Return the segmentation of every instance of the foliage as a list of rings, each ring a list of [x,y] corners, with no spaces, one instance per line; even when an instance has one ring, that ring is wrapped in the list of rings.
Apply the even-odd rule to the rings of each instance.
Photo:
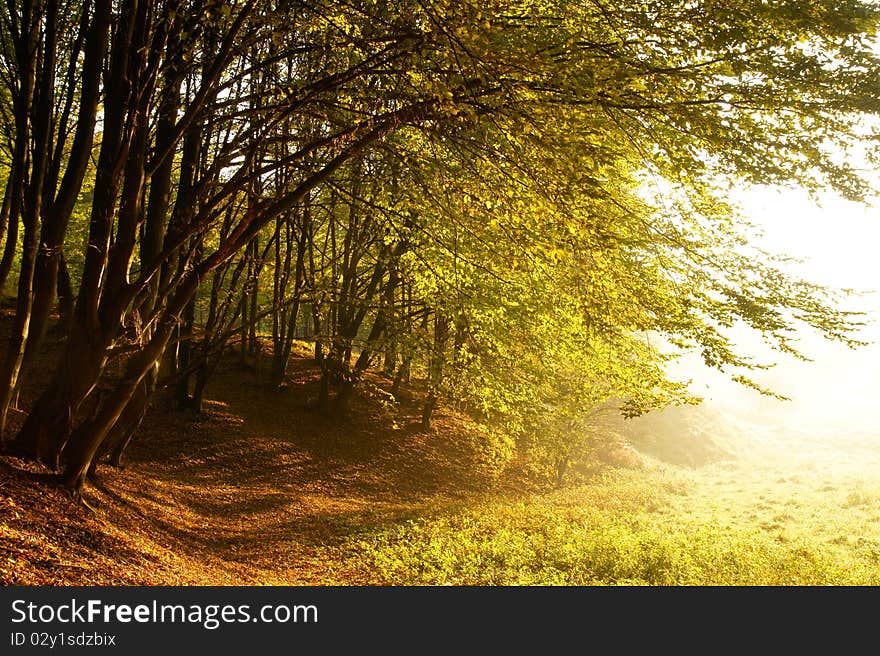
[[[612,400],[627,417],[672,404],[695,402],[683,381],[668,380],[664,365],[676,354],[696,348],[707,364],[760,391],[751,373],[767,365],[737,348],[732,329],[745,326],[778,351],[797,355],[794,332],[805,327],[853,346],[861,318],[834,292],[784,274],[779,261],[750,247],[749,230],[729,197],[733,189],[756,182],[832,190],[862,200],[872,191],[850,153],[858,148],[873,157],[879,142],[864,120],[880,110],[875,39],[880,7],[855,0],[612,3],[547,0],[315,3],[163,1],[148,5],[69,3],[81,21],[61,16],[53,3],[38,21],[30,4],[0,8],[0,21],[10,28],[0,46],[9,103],[3,95],[4,151],[15,155],[5,209],[26,226],[15,333],[1,371],[0,424],[33,352],[39,349],[56,286],[58,253],[68,252],[78,297],[65,352],[39,404],[15,440],[24,453],[66,459],[68,485],[81,488],[92,459],[117,436],[135,430],[161,361],[184,406],[204,388],[213,356],[231,336],[254,355],[260,326],[272,322],[275,377],[282,377],[298,322],[308,312],[322,369],[321,406],[345,414],[353,389],[379,357],[395,380],[421,373],[428,388],[423,425],[440,399],[462,406],[494,427],[518,436],[548,435],[548,451],[565,458],[567,426]],[[123,362],[125,373],[90,420],[83,411],[106,367]],[[47,165],[27,153],[53,155]],[[88,165],[100,131],[96,162]]]

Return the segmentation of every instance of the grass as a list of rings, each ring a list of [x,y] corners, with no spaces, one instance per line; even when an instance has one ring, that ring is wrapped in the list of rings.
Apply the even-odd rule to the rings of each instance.
[[[577,487],[521,499],[495,498],[455,507],[447,506],[389,527],[352,537],[341,550],[344,579],[366,584],[429,585],[875,585],[880,581],[880,488],[856,477],[829,482],[814,474],[785,476],[777,470],[762,471],[731,464],[691,472],[678,470],[615,471]]]

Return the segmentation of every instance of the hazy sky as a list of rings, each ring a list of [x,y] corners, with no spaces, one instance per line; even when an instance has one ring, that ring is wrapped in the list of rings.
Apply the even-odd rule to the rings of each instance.
[[[844,433],[880,433],[877,411],[880,399],[880,293],[850,299],[852,308],[869,311],[872,322],[862,337],[877,343],[855,351],[806,333],[802,336],[801,347],[814,362],[803,362],[785,357],[780,365],[756,378],[791,398],[792,402],[781,402],[731,383],[700,366],[687,371],[695,377],[694,391],[715,403],[757,421],[825,434]],[[819,205],[803,191],[758,188],[743,193],[742,202],[748,216],[766,232],[760,243],[767,250],[807,259],[796,268],[800,274],[814,282],[869,291],[880,291],[880,207],[868,207],[829,196]]]

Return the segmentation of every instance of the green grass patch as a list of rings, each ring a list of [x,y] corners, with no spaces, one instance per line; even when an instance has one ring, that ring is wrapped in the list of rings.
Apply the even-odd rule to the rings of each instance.
[[[858,483],[833,486],[833,493],[816,491],[815,482],[760,475],[747,479],[742,472],[721,468],[704,475],[675,472],[615,471],[585,485],[519,499],[497,497],[461,506],[437,507],[417,518],[349,537],[339,555],[347,582],[390,585],[876,585],[880,580],[880,545],[875,516],[867,514],[866,501],[874,500]],[[763,509],[758,506],[760,497],[768,501]]]

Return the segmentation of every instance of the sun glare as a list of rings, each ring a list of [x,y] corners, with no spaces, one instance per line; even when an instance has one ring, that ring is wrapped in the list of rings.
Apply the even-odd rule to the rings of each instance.
[[[876,428],[875,405],[880,392],[880,269],[877,265],[877,246],[880,242],[880,209],[828,195],[815,202],[806,192],[763,187],[744,191],[739,199],[747,217],[763,232],[756,244],[765,250],[799,260],[788,265],[792,272],[813,282],[856,292],[845,300],[848,309],[865,312],[867,325],[858,337],[869,345],[856,349],[830,342],[811,332],[803,331],[797,343],[811,361],[807,362],[776,354],[778,365],[754,378],[792,400],[786,402],[769,398],[731,382],[723,376],[702,366],[697,357],[686,358],[679,364],[681,373],[694,379],[693,391],[704,397],[708,406],[721,408],[739,418],[759,423],[781,438],[797,435],[843,444],[857,437],[862,440],[868,438],[880,448],[880,431]],[[753,351],[760,346],[752,335],[747,346]]]

